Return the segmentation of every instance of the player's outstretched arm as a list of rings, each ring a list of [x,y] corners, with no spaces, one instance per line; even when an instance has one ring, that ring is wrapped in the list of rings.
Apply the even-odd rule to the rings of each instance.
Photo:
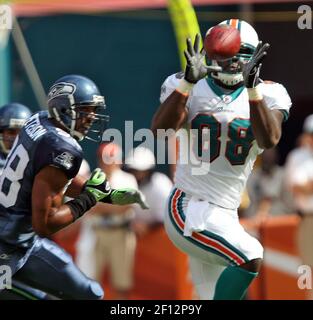
[[[94,196],[97,202],[102,202],[117,205],[128,205],[136,203],[140,205],[142,209],[148,209],[149,207],[145,201],[144,195],[138,190],[130,188],[111,189],[108,182],[107,182],[105,173],[99,168],[98,168],[93,171],[90,178],[86,182],[83,188]]]
[[[267,43],[263,45],[260,41],[250,61],[246,64],[242,65],[243,71],[244,83],[248,90],[250,106],[250,118],[253,132],[259,147],[265,149],[271,148],[277,145],[281,137],[282,131],[283,113],[278,110],[270,110],[267,106],[258,87],[260,71],[262,66],[262,62],[266,55],[269,47]]]
[[[127,205],[137,203],[144,209],[147,209],[148,207],[143,196],[139,191],[132,189],[121,189],[117,190],[111,189],[107,181],[104,173],[99,169],[94,170],[89,179],[85,182],[80,194],[74,199],[62,204],[64,189],[68,182],[68,178],[62,170],[58,168],[50,166],[46,166],[36,175],[32,191],[32,225],[35,232],[42,237],[46,237],[58,231],[72,223],[88,211],[98,202],[102,202],[121,205]]]
[[[279,142],[281,137],[282,131],[282,124],[284,116],[282,112],[278,110],[271,110],[267,107],[263,101],[255,101],[252,103],[250,102],[251,107],[250,110],[250,117],[252,129],[257,142],[260,148],[267,149],[275,147]]]
[[[183,94],[176,90],[159,106],[159,107],[153,117],[152,122],[151,129],[154,135],[157,136],[157,130],[162,129],[166,130],[168,129],[172,129],[176,131],[181,128],[184,123],[186,122],[188,114],[187,110],[186,105],[188,99],[188,95]]]

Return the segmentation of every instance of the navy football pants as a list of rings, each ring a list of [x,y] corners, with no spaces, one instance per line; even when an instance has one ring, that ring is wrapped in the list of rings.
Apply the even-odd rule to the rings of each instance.
[[[95,281],[89,278],[82,273],[74,263],[70,255],[63,250],[55,243],[47,239],[40,239],[35,245],[27,261],[21,269],[14,274],[13,279],[39,290],[43,291],[60,299],[81,299],[86,300],[101,299],[104,293],[100,285]]]

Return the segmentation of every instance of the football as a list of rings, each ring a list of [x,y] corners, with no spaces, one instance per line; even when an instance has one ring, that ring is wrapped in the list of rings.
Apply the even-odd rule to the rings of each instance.
[[[204,48],[206,52],[209,59],[214,60],[223,60],[231,58],[239,52],[241,42],[240,33],[237,29],[229,25],[217,25],[209,30],[204,40]]]

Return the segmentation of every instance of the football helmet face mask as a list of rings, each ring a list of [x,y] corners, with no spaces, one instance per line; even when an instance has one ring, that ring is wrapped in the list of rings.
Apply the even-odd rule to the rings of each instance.
[[[5,105],[0,108],[0,152],[7,154],[9,153],[13,145],[15,139],[18,134],[28,118],[31,116],[31,111],[25,106],[19,103],[10,103]]]
[[[95,141],[101,141],[103,131],[105,130],[109,117],[104,113],[106,108],[104,97],[100,93],[94,82],[87,78],[79,75],[68,75],[61,78],[54,83],[50,89],[48,95],[48,108],[50,116],[60,123],[68,132],[71,136],[80,141],[86,138]]]
[[[221,25],[230,25],[234,27],[239,30],[241,39],[241,44],[239,52],[232,58],[220,61],[214,61],[216,60],[209,61],[209,64],[223,67],[222,70],[223,71],[211,73],[212,77],[218,80],[225,85],[231,87],[237,85],[243,81],[242,71],[241,67],[241,63],[247,63],[251,58],[259,42],[258,36],[256,32],[252,26],[248,23],[242,20],[236,19],[229,19],[218,24]],[[210,32],[211,28],[207,31],[207,35]]]

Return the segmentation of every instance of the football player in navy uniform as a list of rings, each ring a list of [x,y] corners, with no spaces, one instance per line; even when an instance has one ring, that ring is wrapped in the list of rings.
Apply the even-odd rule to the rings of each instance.
[[[11,149],[14,141],[26,121],[31,115],[31,111],[25,106],[19,103],[8,103],[0,108],[0,172],[2,172],[7,156]]]
[[[2,172],[8,155],[13,145],[15,139],[28,118],[31,116],[31,112],[29,108],[24,105],[19,103],[13,102],[5,105],[0,108],[0,172]],[[12,289],[8,292],[6,292],[5,297],[7,299],[51,299],[46,293],[32,288],[23,284],[16,280],[13,280],[11,285]]]
[[[104,113],[105,105],[104,99],[94,82],[85,77],[76,75],[67,75],[56,81],[48,92],[48,111],[42,111],[33,115],[25,124],[14,144],[6,162],[0,181],[0,265],[6,265],[11,268],[14,279],[61,299],[102,299],[103,291],[99,284],[85,276],[76,266],[69,255],[53,242],[46,238],[69,225],[79,218],[99,201],[121,205],[126,204],[139,203],[143,208],[147,206],[140,192],[132,189],[115,190],[110,188],[104,173],[99,169],[95,169],[88,181],[77,175],[83,158],[82,150],[78,142],[85,138],[99,140],[108,118]],[[63,204],[63,195],[74,199]]]

